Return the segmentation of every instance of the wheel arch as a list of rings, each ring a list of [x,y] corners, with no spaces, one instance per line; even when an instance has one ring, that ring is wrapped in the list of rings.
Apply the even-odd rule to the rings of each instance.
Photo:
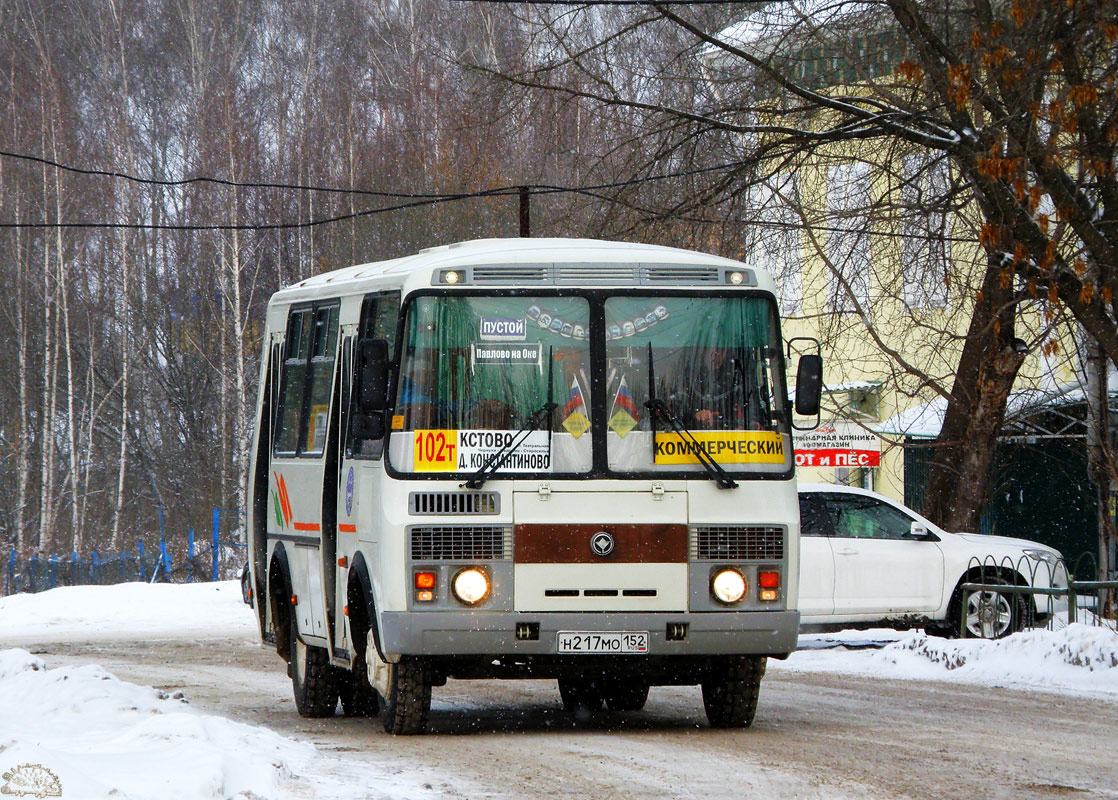
[[[290,625],[292,612],[290,598],[294,594],[290,567],[286,550],[282,543],[277,543],[269,563],[268,574],[268,596],[271,610],[277,654],[289,662],[291,655]]]
[[[379,638],[373,586],[370,571],[363,553],[359,551],[351,558],[347,588],[347,605],[349,610],[350,640],[356,647],[359,636],[363,642],[367,630],[372,629],[374,636],[374,642],[383,659],[384,653]]]

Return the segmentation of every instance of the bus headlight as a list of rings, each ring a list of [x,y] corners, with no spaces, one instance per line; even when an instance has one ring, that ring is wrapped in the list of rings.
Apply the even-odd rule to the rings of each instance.
[[[460,571],[454,577],[451,584],[452,591],[455,597],[465,605],[474,606],[479,604],[487,598],[490,592],[490,582],[486,573],[481,569],[471,567]]]
[[[721,570],[714,575],[711,584],[711,590],[714,597],[722,603],[731,604],[739,602],[744,596],[747,590],[747,585],[745,579],[739,571],[731,568]]]

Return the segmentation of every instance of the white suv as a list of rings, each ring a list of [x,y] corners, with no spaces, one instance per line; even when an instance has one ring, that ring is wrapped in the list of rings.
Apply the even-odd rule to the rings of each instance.
[[[875,492],[836,485],[800,484],[801,560],[799,605],[802,627],[887,625],[893,627],[924,626],[930,634],[959,635],[962,583],[1034,585],[1045,588],[1066,588],[1068,576],[1060,552],[1032,541],[997,536],[946,532],[915,512]],[[1038,622],[1066,609],[1066,598],[986,592],[972,595],[966,609],[967,636],[999,638],[1021,629],[1030,618]]]

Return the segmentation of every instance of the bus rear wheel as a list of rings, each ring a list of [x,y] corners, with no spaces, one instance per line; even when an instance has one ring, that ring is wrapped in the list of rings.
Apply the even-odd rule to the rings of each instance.
[[[370,684],[366,653],[368,629],[363,632],[359,629],[355,630],[353,639],[354,655],[352,670],[338,669],[339,692],[343,714],[348,717],[377,717],[380,710],[380,703],[377,693]]]
[[[299,637],[296,622],[292,613],[290,625],[290,640],[291,654],[290,669],[294,698],[298,712],[302,717],[317,718],[328,717],[334,714],[338,701],[338,683],[335,669],[331,664],[326,649],[305,644]]]
[[[761,680],[765,672],[766,658],[762,656],[733,656],[727,658],[704,678],[701,685],[706,714],[712,727],[720,728],[749,727],[755,718]]]

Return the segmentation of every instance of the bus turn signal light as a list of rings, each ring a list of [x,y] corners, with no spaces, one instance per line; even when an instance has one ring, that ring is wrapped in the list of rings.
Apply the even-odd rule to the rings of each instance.
[[[770,589],[780,589],[780,573],[773,571],[761,571],[758,576],[758,583],[761,588]]]
[[[417,572],[415,575],[415,588],[421,590],[433,590],[436,585],[436,573],[430,572]]]

